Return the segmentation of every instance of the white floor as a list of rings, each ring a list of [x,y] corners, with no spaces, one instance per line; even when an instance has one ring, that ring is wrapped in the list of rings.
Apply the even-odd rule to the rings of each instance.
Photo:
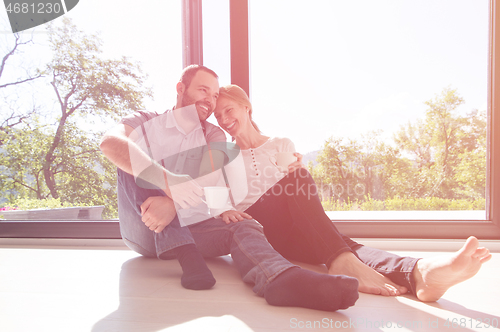
[[[409,295],[393,298],[362,294],[354,307],[334,313],[298,308],[273,307],[252,292],[251,287],[242,282],[229,256],[207,261],[217,281],[216,287],[207,291],[192,291],[183,289],[180,284],[181,271],[177,262],[143,258],[121,246],[100,247],[20,245],[0,243],[0,331],[10,332],[17,331],[141,331],[322,331],[335,329],[345,331],[497,331],[500,326],[500,253],[495,253],[493,260],[486,264],[474,278],[452,288],[438,302],[430,304],[421,303]],[[422,257],[437,254],[429,252],[396,252],[403,255]],[[322,271],[320,266],[304,266],[318,271]]]

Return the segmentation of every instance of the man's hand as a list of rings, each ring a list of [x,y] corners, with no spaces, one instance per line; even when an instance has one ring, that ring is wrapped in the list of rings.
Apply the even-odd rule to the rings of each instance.
[[[252,219],[252,217],[248,214],[244,212],[230,210],[222,213],[221,216],[222,220],[227,224],[231,224],[229,223],[234,222],[242,221],[245,219]]]
[[[299,152],[298,154],[297,152],[293,154],[297,157],[297,161],[293,163],[288,166],[288,172],[289,174],[294,172],[297,169],[302,168],[306,168],[306,167],[302,162],[303,157]]]
[[[142,220],[147,227],[154,232],[159,233],[176,217],[176,211],[173,200],[168,197],[164,196],[152,196],[147,199],[141,206]]]
[[[203,196],[203,191],[200,185],[199,185],[188,175],[170,175],[166,176],[168,184],[168,190],[165,191],[167,195],[173,199],[181,208],[186,209],[190,207],[194,207],[198,205],[202,202],[201,196]]]

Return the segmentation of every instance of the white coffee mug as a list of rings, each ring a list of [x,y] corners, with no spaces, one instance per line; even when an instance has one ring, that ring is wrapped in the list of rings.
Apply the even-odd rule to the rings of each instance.
[[[229,188],[225,187],[203,187],[206,200],[207,206],[212,209],[220,209],[225,208],[229,200]]]
[[[297,158],[294,154],[294,152],[279,152],[274,156],[270,156],[270,161],[282,171],[285,172],[288,168],[289,165],[297,161],[298,160]]]

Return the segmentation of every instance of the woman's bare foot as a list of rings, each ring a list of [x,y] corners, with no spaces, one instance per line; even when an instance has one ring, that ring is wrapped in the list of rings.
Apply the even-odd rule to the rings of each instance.
[[[483,263],[491,259],[491,255],[488,249],[479,247],[479,242],[476,237],[471,236],[467,240],[462,248],[453,254],[422,259],[418,261],[416,267],[413,272],[416,283],[416,294],[419,299],[426,302],[435,301],[442,297],[447,290],[451,287],[474,276],[479,270]]]
[[[341,254],[334,260],[329,269],[329,274],[334,275],[345,275],[358,279],[359,285],[358,290],[361,292],[371,294],[389,296],[395,296],[403,294],[407,292],[406,287],[400,286],[394,283],[389,279],[363,263],[351,252],[345,252]]]

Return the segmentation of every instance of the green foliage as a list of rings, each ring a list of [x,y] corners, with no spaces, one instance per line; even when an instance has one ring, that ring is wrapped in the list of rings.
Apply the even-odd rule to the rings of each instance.
[[[118,60],[102,59],[102,40],[96,35],[86,35],[75,26],[69,18],[63,16],[62,20],[63,24],[59,26],[52,22],[48,24],[49,44],[53,53],[53,59],[47,66],[46,71],[51,77],[51,82],[60,105],[62,118],[69,116],[78,111],[81,116],[94,115],[108,117],[117,120],[131,111],[142,109],[142,100],[146,97],[151,97],[151,90],[144,87],[144,81],[147,76],[143,74],[138,64],[131,63],[125,56]]]
[[[19,196],[40,199],[47,199],[48,193],[43,183],[42,164],[44,153],[49,146],[52,132],[49,126],[42,125],[37,118],[33,118],[31,125],[25,125],[24,127],[11,129],[10,136],[2,147],[3,151],[0,155],[0,163],[2,166],[2,171],[0,174],[0,187],[4,193],[3,197],[7,197],[10,200]]]
[[[425,119],[418,121],[415,125],[409,124],[401,129],[395,136],[395,142],[400,149],[406,153],[412,155],[415,161],[413,176],[407,178],[410,190],[398,195],[412,197],[469,198],[484,197],[485,176],[478,179],[474,184],[468,185],[462,173],[469,167],[474,165],[464,162],[464,158],[474,157],[475,166],[483,165],[482,170],[486,170],[485,155],[479,155],[471,152],[481,147],[485,150],[486,146],[486,120],[482,113],[472,113],[465,116],[459,115],[456,110],[464,101],[455,90],[446,87],[440,95],[424,103],[428,106]]]
[[[18,197],[13,199],[5,204],[4,210],[20,210],[43,209],[52,209],[70,207],[83,207],[88,206],[103,205],[101,204],[96,204],[93,202],[88,203],[84,203],[76,201],[73,202],[63,201],[59,198],[49,198],[45,199],[25,198]],[[114,199],[114,202],[109,201],[109,205],[105,205],[105,208],[102,214],[102,219],[113,219],[118,218],[117,212],[117,208],[116,199]],[[0,218],[2,217],[1,214],[1,208],[0,211]]]
[[[445,199],[436,197],[424,198],[392,198],[384,200],[375,200],[367,196],[364,201],[349,202],[341,202],[337,200],[331,199],[322,202],[323,208],[327,211],[348,211],[352,210],[369,211],[414,211],[418,210],[425,211],[450,210],[485,210],[486,199],[482,198],[476,200],[458,199]]]
[[[139,66],[130,62],[124,57],[119,60],[109,60],[101,58],[101,49],[102,41],[95,35],[88,36],[77,29],[70,19],[63,17],[63,26],[57,26],[52,23],[48,25],[49,43],[53,52],[53,59],[47,66],[46,71],[51,75],[51,81],[61,112],[55,133],[44,156],[43,165],[43,175],[45,183],[52,197],[56,198],[60,195],[56,177],[60,167],[55,161],[57,154],[61,155],[64,136],[68,137],[70,119],[77,113],[85,118],[93,116],[116,120],[128,113],[142,108],[142,99],[151,95],[151,91],[143,87],[144,80],[146,76],[141,73]]]
[[[353,208],[352,204],[357,204],[358,208],[370,210],[391,209],[392,204],[398,204],[398,197],[405,197],[402,209],[440,209],[441,205],[452,209],[456,205],[449,202],[460,202],[458,208],[485,198],[486,170],[486,119],[485,112],[474,111],[464,116],[457,113],[457,107],[465,102],[453,89],[445,88],[440,95],[426,102],[427,109],[425,118],[402,127],[394,136],[394,147],[379,140],[379,132],[371,132],[360,141],[332,137],[325,142],[323,149],[317,158],[318,164],[313,168],[309,166],[312,175],[318,185],[322,199],[333,209],[348,210]]]
[[[464,149],[458,153],[458,161],[456,167],[456,172],[453,179],[457,182],[455,189],[456,194],[460,196],[476,198],[485,198],[486,194],[485,190],[486,176],[486,127],[487,121],[485,112],[479,112],[474,115],[473,112],[468,120],[469,120],[467,137],[463,139]]]
[[[59,199],[62,205],[82,206],[105,205],[104,218],[117,218],[116,175],[116,168],[100,153],[99,144],[102,133],[96,132],[85,132],[78,127],[78,121],[109,120],[116,120],[133,111],[142,109],[142,99],[152,96],[150,89],[144,87],[145,76],[141,71],[139,66],[124,58],[117,60],[102,59],[102,43],[98,36],[85,34],[77,29],[70,19],[64,17],[60,26],[53,22],[48,25],[49,44],[54,55],[43,71],[54,91],[54,102],[60,109],[59,117],[49,123],[44,123],[35,116],[25,117],[14,127],[9,125],[8,130],[0,130],[0,140],[3,144],[0,153],[0,192],[3,199],[13,202],[22,197],[47,203],[49,199]],[[50,113],[51,105],[45,105],[46,114]]]
[[[16,210],[24,210],[44,208],[45,209],[52,209],[65,207],[84,206],[82,205],[66,202],[62,202],[59,198],[57,199],[51,198],[39,200],[40,199],[24,198],[17,198],[12,201],[8,203],[9,206],[18,208]]]
[[[0,154],[0,163],[5,167],[5,171],[0,174],[0,186],[3,192],[2,196],[8,199],[10,203],[17,202],[19,197],[44,202],[51,202],[47,199],[57,200],[64,206],[83,206],[106,205],[103,214],[106,218],[117,218],[117,202],[115,189],[116,179],[116,169],[102,154],[99,149],[99,134],[91,135],[79,129],[73,124],[68,124],[59,149],[54,153],[53,161],[57,166],[54,177],[59,197],[53,198],[43,178],[43,157],[53,137],[53,127],[41,125],[38,121],[33,120],[30,126],[13,130],[11,138],[3,147],[4,153]]]
[[[60,199],[52,199],[54,198],[39,200],[40,199],[21,198],[17,198],[12,201],[8,203],[4,208],[0,209],[0,218],[3,218],[1,210],[26,210],[43,208],[46,209],[51,209],[65,207],[70,207],[75,206],[67,202],[61,202]]]

